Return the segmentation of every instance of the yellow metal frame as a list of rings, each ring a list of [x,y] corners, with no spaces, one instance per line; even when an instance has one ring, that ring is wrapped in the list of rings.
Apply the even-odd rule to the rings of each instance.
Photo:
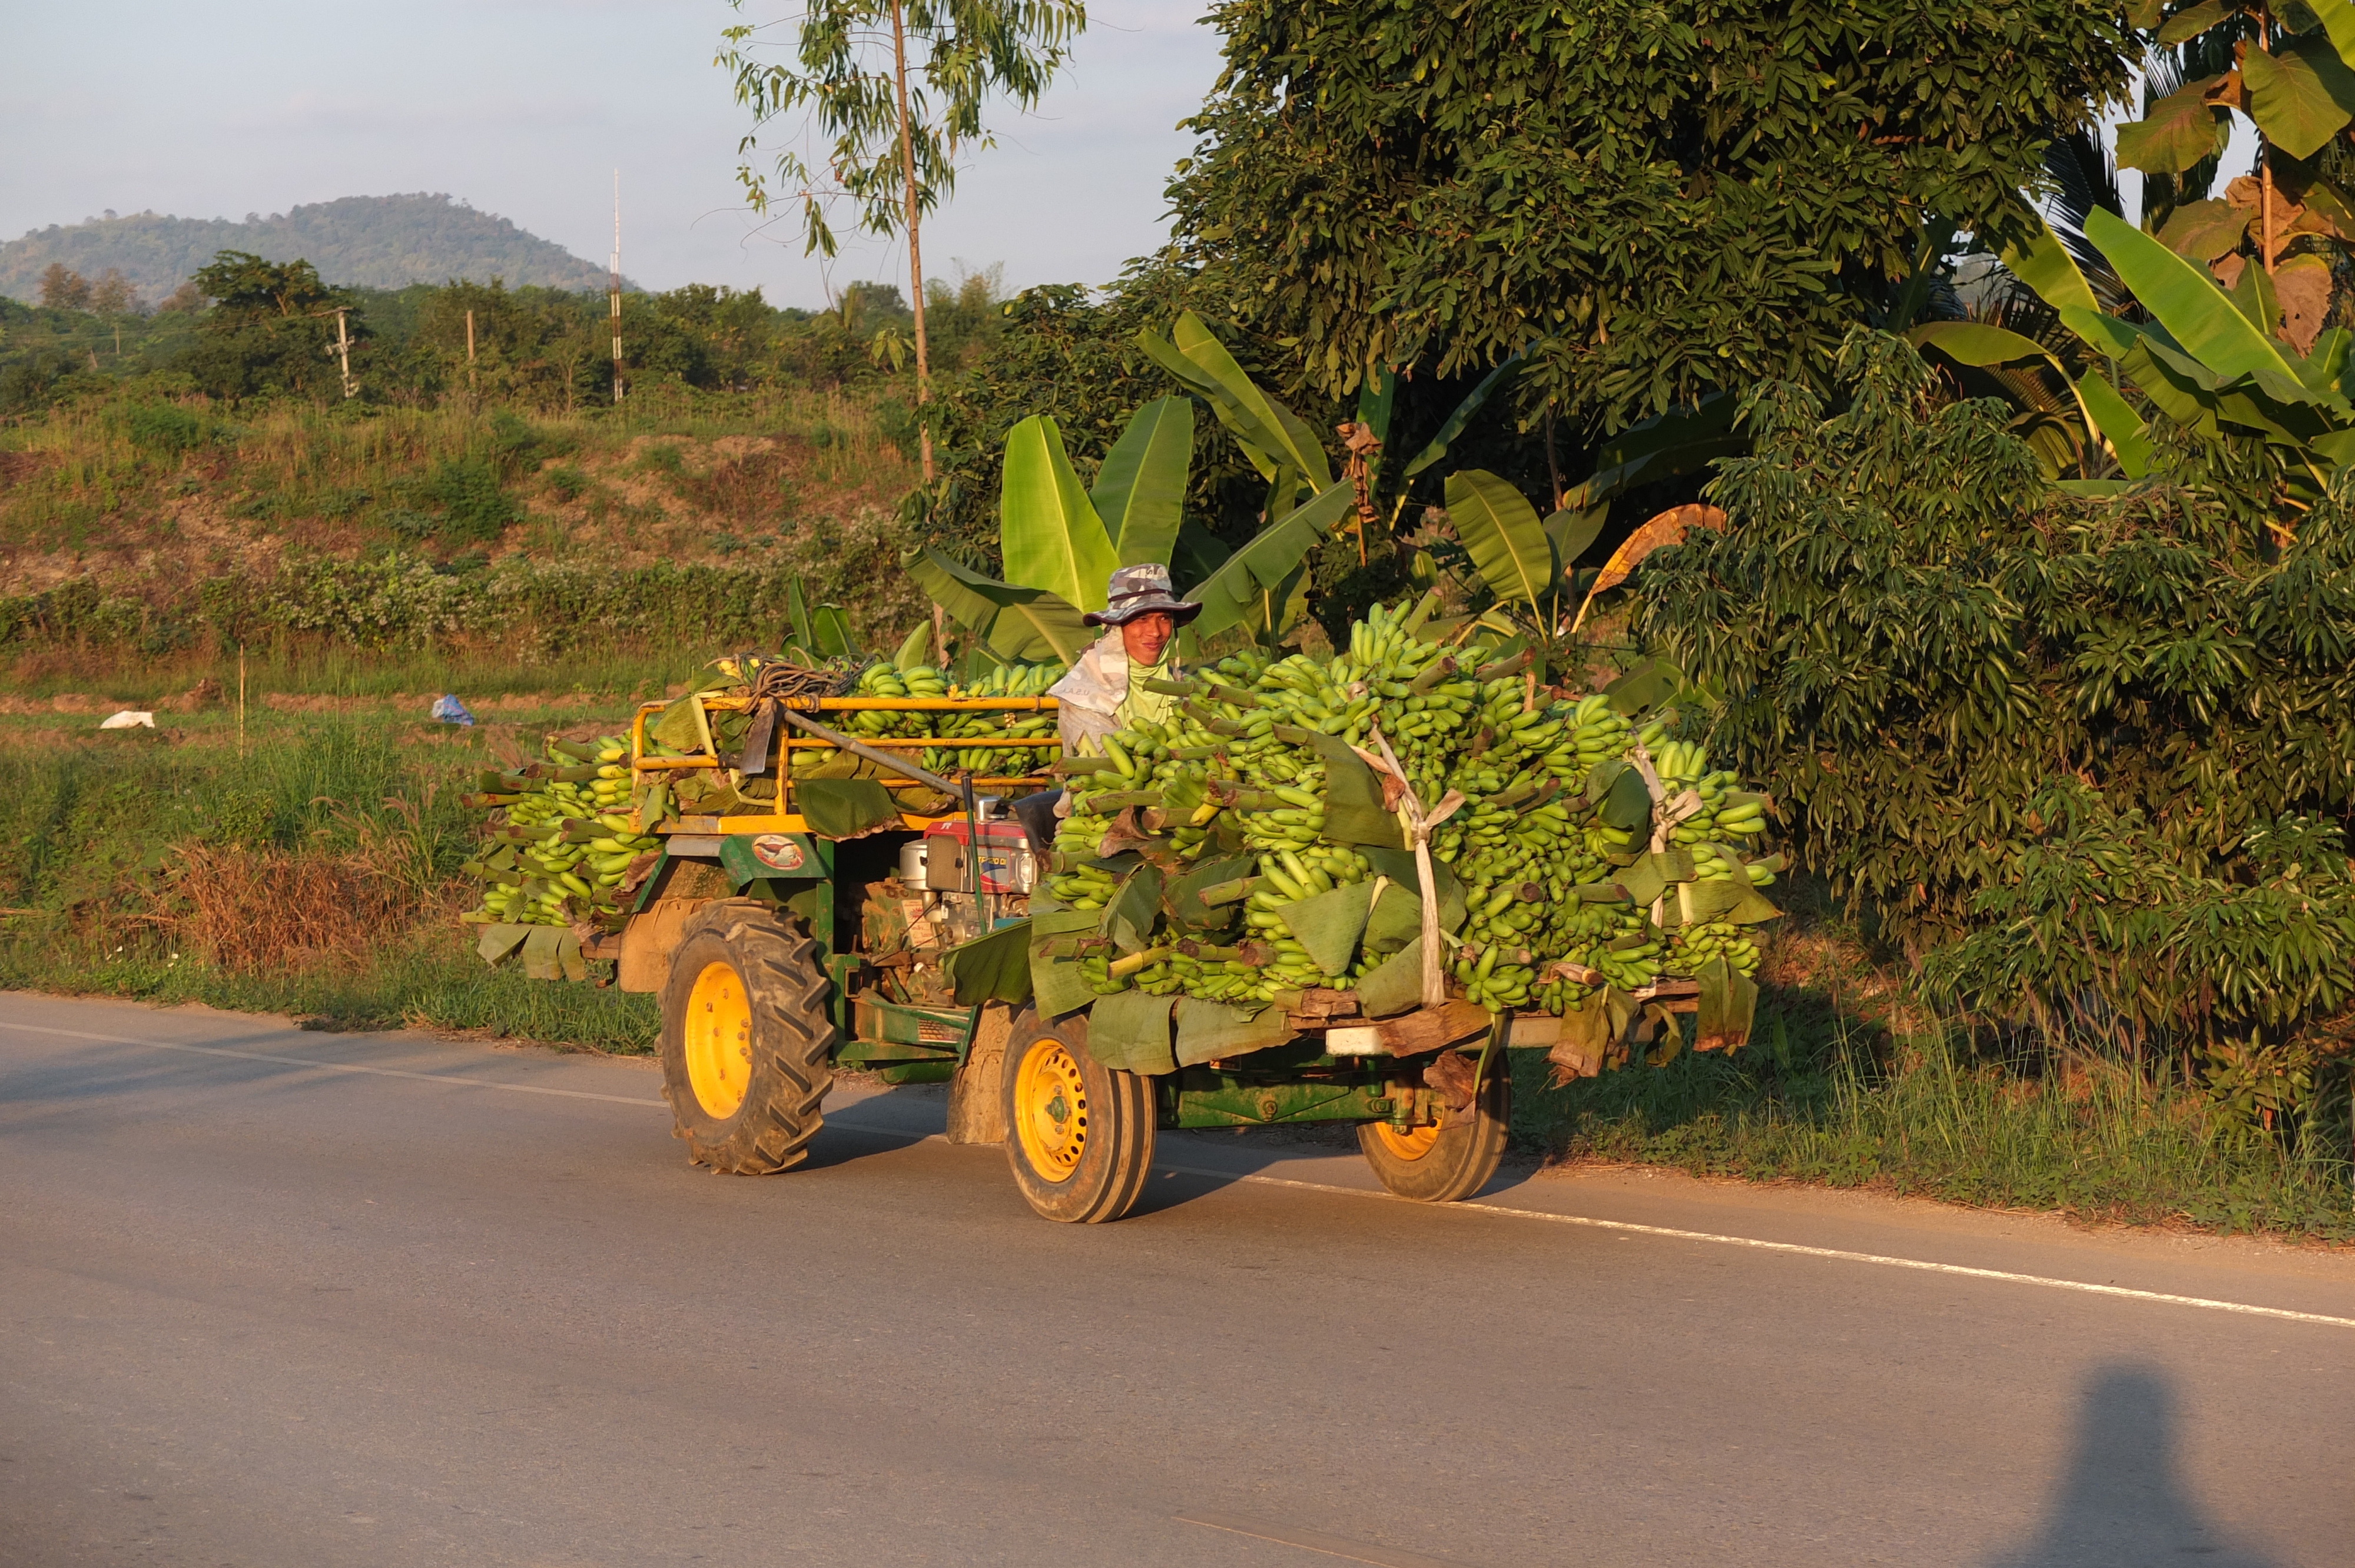
[[[1060,700],[1044,695],[1018,697],[833,697],[793,705],[799,711],[825,714],[879,711],[966,714],[976,712],[1058,712]],[[792,809],[790,775],[781,765],[779,810],[767,815],[719,817],[683,816],[655,830],[666,832],[716,833],[807,832],[807,822]],[[636,783],[651,775],[727,768],[726,759],[718,756],[647,758],[645,725],[670,705],[665,701],[640,704],[630,730],[631,763]],[[932,748],[1060,749],[1059,737],[860,737],[862,743],[888,751],[921,751]],[[1055,781],[1046,774],[975,776],[971,781],[975,788],[1050,788]],[[748,711],[752,701],[741,696],[698,694],[696,697],[706,714]],[[777,741],[782,766],[794,749],[832,751],[837,748],[824,739],[785,734]],[[952,818],[901,813],[904,826],[919,832]]]

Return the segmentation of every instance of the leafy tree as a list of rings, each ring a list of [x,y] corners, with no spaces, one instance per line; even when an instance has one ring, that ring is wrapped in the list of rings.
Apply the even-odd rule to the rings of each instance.
[[[110,315],[135,313],[141,311],[142,304],[135,290],[118,269],[110,267],[89,287],[87,308],[97,313]]]
[[[84,310],[89,308],[91,287],[87,280],[60,262],[52,262],[42,273],[39,283],[39,301],[42,305],[54,309]]]
[[[1908,308],[1901,291],[1961,228],[1999,240],[2029,216],[2022,196],[2051,136],[2085,124],[2127,80],[2126,35],[2099,10],[2066,0],[1987,0],[1935,10],[1883,0],[1718,0],[1679,11],[1636,0],[1568,8],[1520,0],[1477,6],[1332,7],[1302,0],[1227,0],[1212,16],[1228,37],[1225,71],[1192,128],[1201,141],[1170,186],[1183,256],[1203,270],[1198,294],[1247,327],[1300,344],[1299,384],[1339,395],[1388,366],[1420,376],[1476,374],[1526,350],[1519,400],[1614,428],[1767,376],[1821,384],[1848,329]]]
[[[275,263],[250,252],[221,250],[193,280],[214,306],[202,319],[202,329],[178,363],[202,390],[232,400],[264,395],[325,396],[330,387],[340,387],[339,371],[329,359],[336,332],[335,312],[345,309],[352,341],[364,344],[369,333],[352,296],[325,285],[309,261]]]
[[[805,250],[835,253],[836,241],[825,210],[833,197],[850,200],[863,229],[884,238],[905,232],[909,251],[919,405],[930,402],[931,382],[920,224],[953,189],[958,152],[994,144],[982,118],[985,101],[996,96],[1025,111],[1035,104],[1086,22],[1083,0],[814,0],[799,20],[792,64],[764,63],[753,57],[758,27],[744,24],[726,29],[721,63],[734,72],[738,101],[751,109],[756,129],[740,143],[740,154],[754,151],[761,128],[781,116],[805,114],[828,144],[823,175],[789,146],[774,154],[774,172],[802,200]],[[753,207],[765,211],[770,199],[766,175],[747,162],[739,168]],[[923,478],[935,477],[931,429],[920,430]],[[910,38],[926,57],[911,69]]]

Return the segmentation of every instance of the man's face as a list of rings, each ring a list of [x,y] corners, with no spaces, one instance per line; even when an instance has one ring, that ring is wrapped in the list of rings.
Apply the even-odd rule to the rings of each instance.
[[[1123,624],[1121,628],[1125,652],[1132,662],[1147,666],[1157,664],[1176,630],[1175,615],[1166,610],[1155,610],[1141,614]]]

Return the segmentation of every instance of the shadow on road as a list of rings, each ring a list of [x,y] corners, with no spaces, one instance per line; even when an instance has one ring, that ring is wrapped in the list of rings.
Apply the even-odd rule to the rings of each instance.
[[[2033,1542],[1990,1561],[1988,1568],[2140,1568],[2194,1560],[2207,1568],[2276,1568],[2273,1559],[2230,1542],[2220,1527],[2208,1520],[2183,1483],[2176,1451],[2179,1414],[2166,1377],[2150,1366],[2117,1362],[2095,1372],[2084,1395],[2069,1469]]]

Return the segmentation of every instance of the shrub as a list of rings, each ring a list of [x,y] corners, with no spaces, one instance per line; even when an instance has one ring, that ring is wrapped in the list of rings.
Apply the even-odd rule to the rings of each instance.
[[[442,522],[438,533],[443,541],[452,545],[495,542],[519,515],[518,508],[504,490],[496,466],[485,458],[468,456],[441,461],[428,477],[424,488],[428,498],[442,510]]]
[[[182,455],[205,444],[212,438],[211,422],[190,411],[170,404],[142,404],[132,406],[125,417],[125,431],[134,447],[169,456]]]
[[[1991,1009],[2021,1004],[2051,1039],[2148,1052],[2323,1030],[2353,990],[2338,921],[2355,898],[2337,886],[2335,828],[2355,800],[2355,495],[2343,482],[2282,546],[2202,484],[2156,481],[2115,499],[2083,500],[2050,488],[1993,402],[1935,404],[1922,361],[1900,340],[1859,333],[1841,351],[1849,403],[1828,418],[1816,394],[1790,384],[1765,387],[1752,402],[1754,455],[1723,462],[1710,493],[1732,525],[1659,554],[1644,567],[1639,625],[1722,699],[1712,736],[1726,763],[1774,787],[1800,853],[1916,955],[1970,933],[1934,969],[1953,996]]]

